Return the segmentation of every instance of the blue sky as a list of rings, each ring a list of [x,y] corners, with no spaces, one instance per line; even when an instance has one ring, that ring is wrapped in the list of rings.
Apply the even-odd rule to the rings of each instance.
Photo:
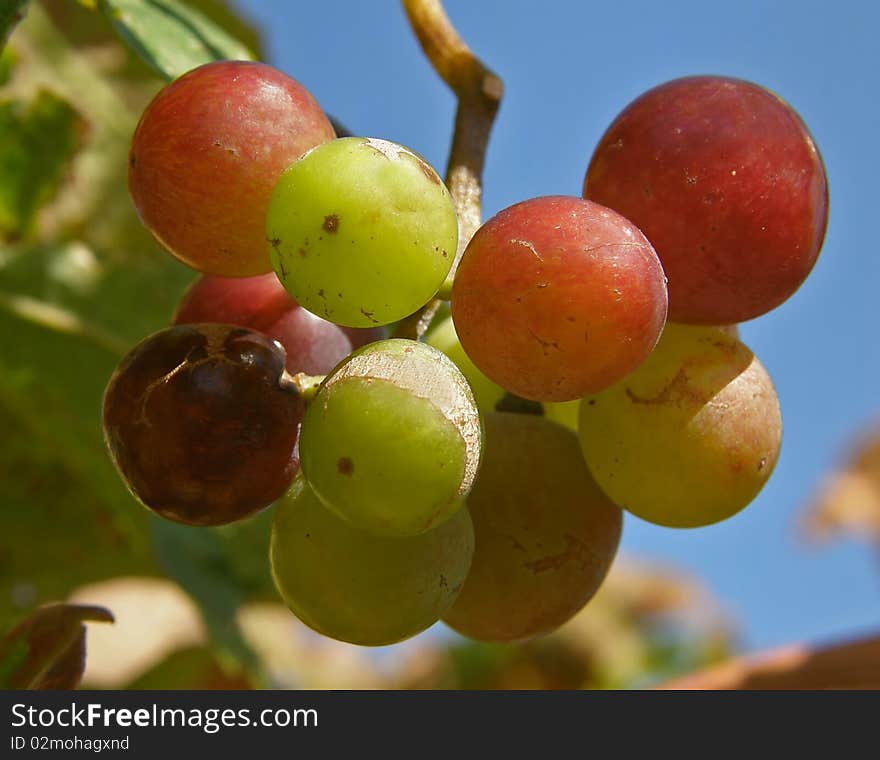
[[[670,562],[698,574],[740,623],[747,648],[767,647],[794,640],[827,640],[876,628],[880,619],[880,561],[866,546],[850,540],[812,548],[798,534],[797,519],[823,473],[838,460],[854,432],[880,412],[880,354],[878,350],[880,262],[875,241],[876,179],[880,174],[880,102],[876,77],[876,31],[880,26],[880,5],[866,2],[733,2],[537,0],[446,0],[447,10],[467,41],[505,81],[506,93],[494,130],[485,173],[485,217],[517,201],[546,194],[578,194],[592,149],[614,116],[637,95],[656,84],[686,74],[717,73],[749,79],[776,91],[797,109],[810,128],[827,165],[831,200],[830,222],[823,252],[807,283],[778,310],[742,326],[742,337],[768,368],[779,393],[785,427],[782,454],[775,473],[757,500],[739,516],[717,526],[691,531],[667,530],[627,517],[622,547],[627,552]],[[237,5],[264,30],[268,59],[307,86],[325,108],[356,133],[399,141],[424,155],[443,173],[455,101],[421,54],[397,0],[336,0],[332,3],[238,0]]]

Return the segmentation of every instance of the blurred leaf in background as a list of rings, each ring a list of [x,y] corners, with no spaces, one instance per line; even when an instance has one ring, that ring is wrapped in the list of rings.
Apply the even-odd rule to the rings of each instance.
[[[182,10],[181,3],[130,1],[112,25],[104,15],[82,3],[33,2],[3,51],[4,75],[0,89],[0,349],[0,505],[0,624],[6,625],[40,603],[63,598],[82,584],[118,576],[183,572],[186,587],[193,570],[172,561],[187,530],[173,525],[153,532],[149,514],[129,495],[105,453],[100,421],[103,390],[118,360],[139,340],[167,324],[178,299],[195,274],[164,253],[138,221],[127,193],[127,157],[130,139],[140,113],[164,81],[116,35],[134,33],[125,26],[126,13],[142,20],[155,11],[210,45],[189,58],[176,57],[179,66],[196,65],[217,56],[260,49],[256,32],[221,2],[201,0]],[[271,588],[264,542],[268,541],[268,517],[228,531],[206,531],[203,539],[215,543],[209,582],[236,599],[265,598]],[[153,53],[179,45],[180,39],[169,32],[152,43]]]
[[[850,536],[880,544],[880,420],[876,420],[856,435],[847,454],[838,467],[826,474],[806,510],[803,526],[807,536],[815,540],[829,540],[833,538]]]

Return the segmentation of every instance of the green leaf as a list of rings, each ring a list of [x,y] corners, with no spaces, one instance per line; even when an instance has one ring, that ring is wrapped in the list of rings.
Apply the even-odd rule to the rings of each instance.
[[[201,13],[177,0],[99,0],[98,7],[110,19],[119,35],[136,53],[161,75],[171,80],[198,66],[211,61],[223,59],[254,60],[254,55],[246,46],[228,34]]]
[[[223,653],[253,673],[259,670],[258,660],[244,639],[236,620],[237,611],[246,598],[235,564],[221,536],[216,531],[198,527],[188,527],[156,517],[152,520],[154,543],[159,563],[168,575],[179,583],[199,605],[212,639]]]
[[[23,19],[25,14],[25,10],[29,0],[4,0],[4,3],[0,7],[0,50],[2,50],[17,23]]]
[[[54,196],[79,145],[83,124],[76,112],[67,102],[46,91],[41,91],[29,105],[19,100],[0,102],[0,235],[7,240],[17,239],[28,233],[32,226],[37,210]]]

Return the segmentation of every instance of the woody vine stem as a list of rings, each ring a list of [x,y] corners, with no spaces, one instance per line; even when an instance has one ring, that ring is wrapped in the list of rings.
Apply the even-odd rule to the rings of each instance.
[[[401,322],[396,332],[397,337],[418,339],[423,336],[442,302],[442,296],[448,296],[457,266],[465,247],[481,224],[482,176],[490,133],[503,93],[503,82],[468,47],[450,21],[440,0],[402,0],[410,25],[431,65],[457,96],[455,123],[445,180],[450,192],[458,219],[459,237],[455,260],[445,283],[437,297]]]

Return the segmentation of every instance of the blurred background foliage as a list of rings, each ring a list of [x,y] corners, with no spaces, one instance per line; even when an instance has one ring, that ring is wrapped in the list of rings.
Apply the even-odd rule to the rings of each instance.
[[[218,529],[193,529],[153,519],[126,491],[105,453],[100,424],[102,390],[120,357],[142,337],[166,325],[193,273],[161,251],[137,219],[126,190],[127,150],[138,115],[165,81],[212,57],[261,57],[260,35],[225,2],[158,0],[8,2],[0,18],[0,41],[12,30],[18,12],[27,11],[0,57],[0,454],[0,630],[8,631],[0,648],[0,685],[15,683],[36,624],[14,626],[44,603],[62,601],[108,608],[116,624],[90,627],[84,686],[95,688],[569,688],[642,687],[728,657],[738,649],[737,627],[708,589],[673,569],[620,558],[598,597],[562,630],[536,641],[502,647],[468,642],[443,630],[392,648],[364,650],[323,639],[299,624],[278,602],[269,575],[267,551],[271,509],[247,523]],[[830,474],[803,518],[808,536],[826,540],[848,532],[880,542],[880,425],[866,431],[838,472]],[[68,620],[63,647],[41,649],[43,659],[67,656],[84,617],[81,607],[54,619]]]

